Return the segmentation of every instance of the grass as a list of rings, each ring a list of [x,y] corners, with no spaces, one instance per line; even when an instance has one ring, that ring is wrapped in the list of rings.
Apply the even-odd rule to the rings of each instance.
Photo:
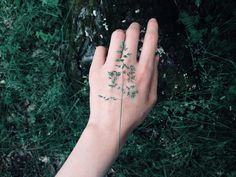
[[[67,74],[64,67],[65,63],[65,59],[63,55],[68,49],[68,42],[63,35],[65,34],[64,25],[66,20],[62,15],[63,5],[46,5],[41,2],[33,2],[1,1],[0,9],[1,32],[0,39],[2,40],[0,50],[1,55],[0,72],[1,81],[0,90],[0,98],[1,132],[0,136],[1,142],[0,148],[1,156],[0,164],[1,176],[53,176],[58,166],[66,157],[86,123],[88,112],[88,102],[87,98],[88,84],[81,80],[81,87],[77,90],[72,92],[68,82]],[[47,159],[46,162],[41,159]]]
[[[81,74],[78,69],[73,68],[74,57],[69,30],[71,29],[70,12],[71,8],[66,2],[54,0],[30,1],[1,0],[0,5],[0,139],[0,174],[4,177],[54,176],[58,169],[72,149],[86,124],[89,113],[88,98],[88,83],[86,75]],[[234,8],[236,4],[232,1],[224,1],[204,2],[195,0],[187,6],[179,1],[175,1],[180,13],[179,20],[185,27],[185,41],[182,41],[190,51],[194,69],[198,77],[193,79],[190,85],[187,77],[182,77],[183,73],[176,76],[177,82],[170,81],[171,74],[163,78],[164,73],[160,73],[160,83],[166,83],[173,86],[167,97],[160,96],[159,102],[141,126],[137,128],[129,138],[118,159],[112,167],[118,177],[130,176],[199,177],[211,176],[228,177],[236,177],[236,110],[235,106],[236,94],[236,67],[234,51],[236,46],[233,38],[235,34],[235,15]],[[78,71],[78,75],[73,75],[74,71]],[[177,83],[179,88],[174,88]],[[94,2],[89,1],[91,6]]]

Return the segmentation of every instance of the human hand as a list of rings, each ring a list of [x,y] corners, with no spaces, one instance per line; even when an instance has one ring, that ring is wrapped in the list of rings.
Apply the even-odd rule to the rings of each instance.
[[[148,23],[141,54],[138,62],[137,51],[140,31],[140,27],[138,23],[132,23],[126,31],[121,30],[117,30],[113,32],[108,52],[106,48],[101,46],[97,47],[94,56],[89,75],[90,93],[90,116],[88,124],[92,124],[107,129],[107,130],[120,132],[122,143],[123,144],[126,137],[129,133],[143,121],[146,115],[154,105],[157,99],[157,83],[158,75],[157,66],[160,59],[155,54],[157,48],[158,36],[158,25],[156,19],[151,19]]]
[[[157,66],[159,58],[154,55],[157,47],[158,33],[158,26],[155,19],[151,19],[148,24],[141,55],[139,61],[137,59],[137,50],[140,30],[139,23],[132,23],[125,33],[123,30],[117,30],[112,34],[111,41],[108,53],[104,47],[97,47],[91,67],[89,75],[90,93],[90,116],[88,124],[76,145],[64,164],[56,176],[59,177],[63,176],[74,177],[81,176],[86,177],[103,176],[117,156],[121,147],[124,143],[127,136],[136,126],[142,122],[146,115],[154,105],[157,99]],[[118,142],[115,138],[119,137]]]

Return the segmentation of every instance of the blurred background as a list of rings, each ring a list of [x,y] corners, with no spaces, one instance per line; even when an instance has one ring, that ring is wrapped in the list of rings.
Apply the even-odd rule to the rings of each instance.
[[[153,17],[157,18],[160,27],[159,34],[159,47],[158,51],[161,57],[159,68],[159,75],[158,102],[143,124],[139,126],[129,138],[119,157],[113,165],[107,176],[116,177],[219,177],[236,177],[236,64],[235,55],[236,3],[232,0],[214,0],[210,1],[196,0],[87,0],[0,0],[0,177],[49,177],[54,176],[76,143],[87,122],[89,114],[89,97],[88,72],[96,45],[109,46],[111,32],[117,28],[126,29],[132,21],[139,22],[142,27],[139,48],[140,52],[147,21]]]

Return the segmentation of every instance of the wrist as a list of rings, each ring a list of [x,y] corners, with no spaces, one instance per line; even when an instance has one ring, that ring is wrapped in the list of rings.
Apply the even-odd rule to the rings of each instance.
[[[98,131],[101,136],[105,137],[109,138],[108,137],[112,139],[112,143],[117,144],[118,148],[119,146],[119,142],[122,147],[124,145],[126,140],[129,133],[129,130],[128,130],[122,126],[120,126],[120,124],[119,120],[115,121],[110,121],[113,119],[109,118],[106,118],[104,117],[101,119],[97,117],[94,117],[90,115],[90,117],[86,127],[86,129],[96,129],[96,131]]]

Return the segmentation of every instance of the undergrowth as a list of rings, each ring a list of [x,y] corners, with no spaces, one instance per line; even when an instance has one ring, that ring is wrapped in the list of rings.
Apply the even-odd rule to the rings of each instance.
[[[67,71],[66,63],[70,56],[70,50],[68,31],[70,27],[69,20],[69,14],[70,8],[66,2],[55,0],[29,1],[23,0],[1,0],[0,5],[0,141],[0,176],[6,177],[37,176],[54,176],[57,171],[75,144],[86,124],[89,113],[88,98],[88,82],[86,77],[77,78],[78,87],[76,89],[70,86],[72,81]],[[201,177],[211,176],[228,177],[236,177],[236,110],[235,106],[236,94],[236,66],[234,53],[235,49],[235,3],[231,1],[223,1],[217,0],[209,2],[198,0],[185,1],[174,1],[179,10],[179,23],[184,25],[186,38],[185,43],[190,52],[194,70],[199,76],[193,85],[187,85],[171,93],[169,98],[159,102],[141,126],[137,128],[129,138],[120,155],[113,167],[118,177],[130,176]],[[183,76],[181,83],[184,83],[184,78],[189,76]]]
[[[4,0],[0,2],[0,72],[0,125],[1,129],[0,138],[0,176],[13,176],[17,177],[24,176],[53,176],[58,168],[66,157],[86,123],[88,111],[88,102],[87,97],[88,88],[86,82],[78,78],[81,88],[75,91],[71,90],[64,65],[68,51],[68,41],[65,35],[67,30],[67,8],[62,4],[57,3],[57,1],[14,1]]]

